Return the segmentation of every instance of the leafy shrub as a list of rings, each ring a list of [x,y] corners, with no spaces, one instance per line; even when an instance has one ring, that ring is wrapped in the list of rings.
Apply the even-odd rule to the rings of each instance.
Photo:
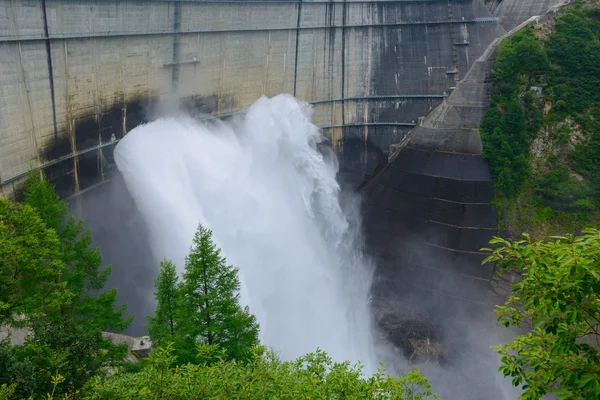
[[[500,271],[515,267],[524,277],[521,281],[512,285],[512,292],[505,305],[496,307],[499,320],[506,326],[517,326],[529,331],[515,337],[511,343],[493,347],[502,356],[500,370],[516,386],[521,386],[524,392],[519,399],[539,399],[548,393],[553,393],[560,399],[600,399],[600,352],[597,345],[600,341],[600,275],[598,271],[598,255],[600,251],[600,230],[586,229],[580,237],[555,237],[549,242],[534,242],[524,233],[524,240],[510,242],[496,237],[489,243],[499,245],[495,250],[487,249],[492,254],[483,262],[495,262]]]
[[[400,378],[387,376],[382,369],[368,379],[363,376],[361,364],[352,365],[348,362],[336,363],[324,352],[319,350],[301,357],[294,361],[283,362],[272,352],[266,351],[260,347],[255,348],[252,360],[248,363],[238,363],[226,361],[220,361],[206,365],[187,364],[178,366],[172,347],[168,346],[153,352],[148,366],[139,373],[121,373],[109,379],[93,378],[84,391],[83,398],[96,400],[103,399],[157,400],[168,399],[273,399],[371,399],[422,400],[439,398],[432,393],[429,381],[417,371],[412,371]]]

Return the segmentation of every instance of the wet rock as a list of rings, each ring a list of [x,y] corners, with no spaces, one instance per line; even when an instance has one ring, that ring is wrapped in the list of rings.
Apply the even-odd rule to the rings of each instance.
[[[444,342],[444,338],[440,327],[425,320],[413,319],[403,319],[402,316],[391,314],[385,314],[378,319],[378,324],[387,341],[399,349],[410,363],[420,363],[432,361],[438,362],[443,364],[447,363],[449,356],[449,351],[448,347]]]

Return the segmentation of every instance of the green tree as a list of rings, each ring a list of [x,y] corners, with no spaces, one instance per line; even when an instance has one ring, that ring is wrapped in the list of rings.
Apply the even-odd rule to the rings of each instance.
[[[60,282],[60,278],[64,270],[64,265],[60,259],[60,243],[56,231],[47,227],[33,208],[27,205],[14,204],[0,197],[0,325],[9,325],[20,324],[15,317],[36,313],[50,312],[65,303],[70,302],[70,293],[65,289],[65,285]]]
[[[0,399],[27,398],[34,395],[37,384],[35,366],[29,359],[24,361],[17,358],[11,345],[9,338],[0,341],[0,372],[0,386],[6,385],[7,388],[13,388],[11,390],[4,393],[0,389]]]
[[[544,50],[534,35],[531,27],[527,27],[514,35],[509,39],[504,40],[499,48],[493,73],[494,84],[505,84],[516,85],[523,74],[530,75],[546,71],[550,68],[550,62]]]
[[[92,246],[91,230],[85,228],[81,219],[77,220],[72,216],[67,219],[68,206],[66,202],[62,201],[56,193],[53,186],[40,173],[30,172],[25,185],[25,198],[24,202],[35,209],[48,228],[56,230],[60,243],[60,260],[65,265],[60,278],[76,296],[73,302],[62,304],[62,314],[74,313],[81,317],[86,317],[97,329],[106,330],[122,331],[128,327],[134,316],[124,317],[126,305],[116,306],[117,289],[113,288],[100,293],[96,292],[102,289],[111,272],[110,266],[101,267],[102,259],[99,248]]]
[[[20,364],[27,365],[33,364],[34,368],[33,379],[35,383],[32,395],[36,398],[53,390],[52,377],[59,373],[64,377],[63,383],[55,390],[56,394],[74,391],[81,388],[93,376],[103,376],[109,368],[121,366],[128,350],[126,345],[116,346],[109,340],[104,338],[101,331],[92,324],[89,319],[68,316],[61,320],[52,318],[34,318],[29,325],[30,334],[27,338],[23,346],[14,346],[13,351],[14,357]],[[23,389],[20,384],[17,388],[21,394]]]
[[[197,344],[219,345],[231,359],[246,360],[251,356],[251,349],[258,344],[258,336],[259,328],[255,318],[247,308],[242,308],[239,303],[239,281],[236,268],[227,264],[225,258],[221,256],[221,252],[212,241],[212,232],[200,225],[194,236],[190,252],[185,261],[185,271],[178,291],[179,301],[177,314],[178,324],[178,331],[176,342],[181,362],[195,361],[196,356],[193,352]]]
[[[154,346],[159,346],[175,340],[175,331],[177,326],[176,315],[177,305],[178,299],[177,295],[178,279],[176,269],[174,265],[171,261],[165,259],[160,264],[160,272],[154,282],[156,290],[154,293],[157,303],[156,309],[154,314],[147,317],[148,325],[147,329]]]
[[[129,399],[134,400],[187,399],[193,398],[204,399],[313,399],[317,400],[334,399],[369,399],[414,400],[437,399],[428,380],[416,370],[398,378],[386,375],[383,369],[370,377],[363,377],[361,364],[352,365],[348,362],[334,363],[325,352],[318,350],[292,361],[282,362],[271,352],[267,352],[262,348],[254,348],[251,359],[246,363],[238,363],[221,361],[208,365],[198,365],[188,364],[172,367],[176,364],[171,347],[166,347],[153,352],[150,358],[148,366],[138,373],[132,374],[121,374],[108,379],[93,379],[86,388],[83,397],[87,399]]]
[[[496,307],[499,320],[507,327],[512,325],[530,329],[527,333],[517,336],[512,343],[493,347],[502,357],[500,370],[507,377],[512,377],[512,383],[523,388],[522,399],[538,399],[547,393],[556,393],[559,399],[600,399],[600,230],[588,229],[580,236],[553,237],[552,241],[532,242],[528,234],[524,234],[525,240],[511,242],[496,237],[489,242],[498,246],[495,250],[487,249],[492,254],[483,262],[495,262],[500,271],[515,267],[522,275],[523,279],[512,286],[512,292],[505,305]]]
[[[24,366],[6,371],[10,383],[15,383],[15,397],[31,396],[38,397],[54,390],[52,377],[61,374],[63,381],[56,394],[81,388],[90,377],[104,374],[108,367],[120,365],[127,351],[127,346],[114,346],[110,340],[103,337],[102,330],[121,330],[129,325],[131,318],[124,317],[125,306],[115,307],[116,290],[94,293],[102,288],[110,272],[110,268],[100,268],[101,258],[99,250],[91,247],[91,235],[80,220],[66,219],[67,206],[56,194],[53,188],[41,175],[31,173],[26,184],[24,204],[14,204],[0,198],[0,321],[10,326],[26,327],[29,333],[23,346],[16,346],[11,349],[10,358],[6,352],[0,352],[0,364],[7,363]]]

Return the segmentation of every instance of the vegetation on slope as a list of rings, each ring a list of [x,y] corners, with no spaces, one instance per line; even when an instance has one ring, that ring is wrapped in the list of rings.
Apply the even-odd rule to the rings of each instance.
[[[581,0],[564,10],[557,19],[521,31],[501,44],[493,73],[493,100],[481,128],[484,157],[489,160],[491,171],[495,181],[497,207],[501,226],[510,236],[526,230],[538,236],[567,231],[573,232],[585,225],[595,225],[600,219],[600,89],[600,8],[587,8]],[[534,87],[543,89],[540,95]]]
[[[385,374],[381,371],[369,378],[364,379],[360,365],[351,366],[348,362],[335,363],[321,350],[288,362],[283,362],[272,352],[266,351],[261,346],[254,349],[252,359],[244,363],[239,363],[222,360],[210,363],[177,365],[177,360],[172,355],[172,350],[168,347],[153,352],[148,364],[141,372],[121,374],[109,379],[92,379],[83,397],[91,399],[137,399],[141,400],[178,399],[284,399],[369,399],[422,400],[439,398],[432,393],[428,380],[416,371],[412,371],[403,377],[397,378]],[[213,345],[207,348],[217,347]]]

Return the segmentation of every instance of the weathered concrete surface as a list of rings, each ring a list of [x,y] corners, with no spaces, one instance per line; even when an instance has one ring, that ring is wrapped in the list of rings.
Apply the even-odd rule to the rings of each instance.
[[[63,196],[101,181],[112,165],[112,140],[117,140],[132,128],[155,114],[152,101],[172,94],[190,100],[189,105],[217,115],[244,109],[262,95],[271,96],[284,92],[296,94],[301,100],[316,101],[314,121],[328,134],[340,156],[344,172],[360,176],[371,158],[376,161],[386,155],[390,144],[400,141],[420,115],[435,107],[492,40],[505,32],[497,22],[481,22],[477,19],[492,16],[480,0],[312,1],[223,2],[156,0],[129,0],[120,2],[61,0],[37,0],[0,0],[0,181],[5,197],[19,189],[19,176],[29,168],[42,165]]]
[[[431,112],[410,132],[407,144],[396,154],[388,167],[374,178],[366,188],[365,221],[368,251],[380,259],[378,278],[381,286],[374,287],[374,293],[404,293],[412,297],[415,292],[427,292],[428,302],[417,300],[420,304],[425,304],[429,312],[455,315],[459,311],[455,305],[457,301],[469,307],[480,304],[485,297],[492,270],[491,266],[480,267],[483,254],[478,250],[485,246],[496,230],[495,208],[489,203],[493,200],[493,184],[486,161],[481,158],[481,141],[478,128],[489,105],[489,83],[495,52],[492,50],[475,63],[447,100]]]
[[[568,0],[494,0],[487,4],[493,15],[499,17],[501,24],[507,32],[531,17],[545,14],[551,7],[563,4],[568,3]]]
[[[491,308],[504,294],[499,279],[490,287],[494,268],[490,265],[481,266],[485,254],[480,251],[497,231],[496,213],[492,201],[494,197],[493,183],[487,163],[481,156],[482,146],[479,129],[490,102],[491,73],[501,38],[497,38],[477,59],[449,97],[419,121],[419,125],[410,131],[391,157],[390,164],[378,174],[364,188],[364,223],[367,240],[366,251],[379,261],[373,291],[377,302],[394,302],[411,306],[412,312],[450,329],[467,329],[456,324],[468,325],[467,321],[478,321],[477,316],[490,312]],[[552,8],[541,16],[530,18],[502,36],[507,38],[529,23],[552,17],[556,10]],[[407,315],[406,319],[413,320],[415,315]]]
[[[23,345],[26,339],[29,334],[29,330],[25,328],[16,328],[1,326],[0,329],[0,341],[7,340],[5,339],[10,338],[10,344],[14,346],[19,345]]]

